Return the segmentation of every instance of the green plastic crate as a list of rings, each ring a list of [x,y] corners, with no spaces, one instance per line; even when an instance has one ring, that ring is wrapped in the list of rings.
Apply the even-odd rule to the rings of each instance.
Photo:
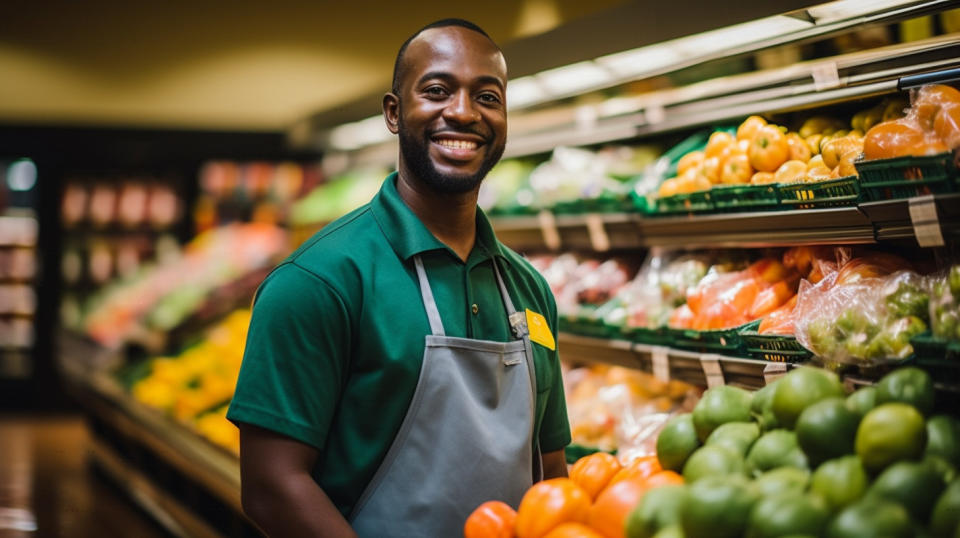
[[[814,355],[799,343],[795,337],[786,335],[760,334],[753,330],[741,332],[741,338],[745,349],[749,357],[760,360],[792,363],[806,361]]]
[[[621,336],[625,339],[640,344],[670,346],[672,341],[665,327],[650,328],[646,327],[622,327],[620,330]]]
[[[558,215],[583,214],[585,211],[584,201],[580,200],[575,200],[571,201],[564,201],[556,203],[552,208],[552,212]]]
[[[861,201],[873,201],[914,197],[922,195],[953,192],[956,186],[955,181],[957,171],[952,153],[943,153],[937,155],[917,157],[910,156],[869,161],[859,160],[854,163],[860,177]]]
[[[763,185],[723,185],[714,187],[710,190],[716,211],[731,212],[764,211],[770,211],[783,209],[780,203],[780,195],[775,183]]]
[[[591,454],[604,451],[598,448],[587,446],[575,443],[571,443],[564,448],[566,462],[571,465],[581,458]],[[617,450],[612,450],[607,452],[613,455],[617,455]]]
[[[704,353],[714,353],[733,356],[743,356],[745,351],[740,333],[746,331],[754,331],[759,327],[760,319],[734,328],[716,330],[700,331],[689,329],[670,329],[674,339],[673,346],[686,350]]]
[[[806,182],[783,184],[778,185],[782,205],[792,209],[803,209],[850,206],[855,206],[860,198],[860,182],[856,176],[848,176],[842,178],[813,182]]]
[[[698,191],[691,193],[684,193],[658,198],[656,208],[658,215],[672,215],[698,213],[709,213],[715,211],[715,206],[713,200],[711,191]]]

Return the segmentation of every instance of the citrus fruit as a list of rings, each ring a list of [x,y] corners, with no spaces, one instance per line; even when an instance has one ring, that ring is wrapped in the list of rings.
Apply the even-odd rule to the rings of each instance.
[[[706,445],[722,445],[727,447],[744,456],[755,441],[759,438],[760,434],[759,426],[753,422],[731,422],[721,425],[714,430],[706,440]]]
[[[715,428],[722,424],[729,422],[745,422],[750,420],[751,394],[745,390],[730,386],[724,385],[706,390],[692,412],[693,422],[699,441],[705,441]]]
[[[751,166],[758,171],[773,172],[789,158],[790,152],[786,137],[775,125],[766,125],[758,128],[752,138],[747,152]]]
[[[923,418],[914,407],[906,404],[896,402],[879,405],[864,416],[857,430],[855,442],[855,451],[869,472],[878,472],[892,463],[902,459],[917,459],[922,455],[926,442],[926,431]]]
[[[773,538],[792,533],[804,533],[814,535],[821,535],[829,517],[829,513],[823,501],[817,497],[792,492],[768,497],[757,502],[750,514],[748,521],[746,534],[747,538]]]
[[[518,508],[515,528],[518,538],[540,538],[557,526],[566,522],[585,522],[591,505],[591,500],[588,494],[574,482],[567,478],[554,478],[536,483],[525,493]]]
[[[803,469],[808,469],[806,457],[798,446],[796,434],[788,430],[779,429],[766,433],[757,440],[751,448],[746,459],[746,468],[749,475],[756,477],[767,471],[780,467],[788,466]]]
[[[793,428],[797,419],[804,409],[816,402],[829,397],[839,397],[844,395],[842,384],[836,374],[815,367],[802,367],[792,370],[780,379],[773,396],[772,411],[782,427]]]
[[[802,493],[806,490],[807,486],[810,481],[810,471],[793,467],[780,467],[764,473],[755,479],[751,485],[757,495],[762,498],[788,492]]]
[[[872,127],[866,134],[864,138],[864,158],[868,160],[891,158],[906,155],[912,147],[924,141],[924,133],[912,122],[903,119],[883,122]]]
[[[710,476],[722,476],[735,474],[743,475],[744,471],[744,462],[741,456],[727,447],[716,445],[701,447],[688,458],[683,470],[683,478],[688,484]]]
[[[927,420],[926,427],[928,438],[925,454],[939,456],[955,467],[960,466],[960,421],[950,416],[944,415],[936,415]]]
[[[954,480],[942,493],[933,508],[930,523],[930,528],[931,534],[935,537],[946,537],[951,536],[951,532],[960,525],[960,480]]]
[[[591,501],[595,499],[613,477],[622,468],[616,457],[611,454],[600,451],[583,457],[576,461],[570,469],[569,477],[590,495]]]
[[[590,508],[586,522],[589,526],[609,538],[624,538],[625,523],[629,515],[648,490],[648,488],[643,480],[633,479],[627,479],[612,485],[603,490]]]
[[[768,431],[780,427],[772,410],[772,401],[775,391],[780,379],[778,379],[772,383],[766,385],[755,393],[751,403],[751,415],[763,431]]]
[[[877,384],[876,403],[881,404],[891,402],[900,402],[912,405],[924,415],[928,415],[932,412],[934,405],[934,390],[932,380],[927,372],[915,367],[902,367],[884,376]]]
[[[825,399],[806,408],[797,420],[796,429],[797,440],[812,465],[834,458],[853,453],[856,433],[860,417],[845,406],[845,400],[839,397]]]
[[[546,534],[543,538],[606,538],[602,534],[582,523],[571,522],[567,522],[559,525]]]
[[[941,108],[935,118],[933,127],[936,134],[950,150],[960,147],[960,104],[954,104],[954,105]]]
[[[831,511],[838,511],[860,499],[866,491],[869,482],[869,478],[861,462],[857,456],[851,455],[827,461],[820,465],[813,474],[810,485],[811,492],[820,496]]]
[[[487,501],[478,506],[466,520],[464,528],[464,538],[509,538],[513,537],[516,514],[512,507],[501,501]]]
[[[736,136],[737,140],[752,140],[753,137],[760,128],[768,124],[764,118],[754,115],[749,117],[740,124],[737,129]]]
[[[913,538],[913,532],[909,515],[904,507],[896,503],[878,499],[864,499],[842,510],[828,526],[826,533],[826,538]]]
[[[867,497],[880,497],[903,505],[916,521],[927,521],[933,506],[946,486],[940,475],[930,466],[920,462],[902,461],[893,464],[887,468],[876,478],[867,491]]]
[[[693,416],[688,413],[676,416],[668,421],[658,436],[656,443],[657,456],[663,469],[681,471],[687,459],[701,444],[693,424]]]
[[[680,510],[686,494],[684,485],[675,485],[656,488],[648,491],[637,506],[632,510],[627,519],[625,529],[627,538],[649,538],[664,528],[679,523]]]
[[[846,399],[846,404],[849,409],[862,417],[868,412],[876,406],[876,387],[870,386],[861,388],[850,394]]]
[[[755,498],[744,477],[725,476],[727,477],[708,477],[688,486],[680,511],[680,522],[685,536],[694,537],[732,538],[742,536],[752,508],[755,502]]]

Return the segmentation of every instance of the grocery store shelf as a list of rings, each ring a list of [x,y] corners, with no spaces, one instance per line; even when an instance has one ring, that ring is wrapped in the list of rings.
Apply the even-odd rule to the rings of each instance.
[[[561,357],[568,361],[614,365],[637,369],[651,373],[665,379],[675,379],[703,387],[719,384],[728,384],[750,389],[758,389],[764,386],[768,381],[787,371],[793,365],[789,364],[692,352],[657,346],[638,344],[624,340],[586,337],[567,333],[559,333],[559,346]]]
[[[639,214],[609,214],[513,217],[495,217],[491,220],[500,240],[517,251],[558,250],[603,251],[657,246],[712,247],[763,247],[808,244],[863,244],[883,241],[924,240],[925,231],[911,220],[911,206],[928,202],[936,205],[939,226],[944,240],[960,237],[960,194],[941,194],[933,196],[865,203],[854,207],[739,213],[728,213],[667,217],[644,217]]]
[[[214,445],[167,416],[134,401],[106,371],[120,360],[116,354],[70,333],[61,333],[60,360],[67,388],[89,416],[94,435],[96,460],[130,489],[134,498],[145,505],[148,511],[161,511],[160,523],[175,522],[175,528],[167,527],[176,534],[176,528],[186,529],[186,536],[253,536],[249,530],[253,528],[243,515],[240,497],[240,474],[238,457]]]

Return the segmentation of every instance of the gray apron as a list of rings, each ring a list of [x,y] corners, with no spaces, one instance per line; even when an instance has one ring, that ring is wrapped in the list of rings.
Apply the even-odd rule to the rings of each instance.
[[[441,538],[461,536],[466,518],[480,504],[489,500],[501,500],[516,508],[536,474],[538,481],[542,476],[539,452],[533,454],[533,433],[536,389],[533,356],[524,314],[516,312],[503,281],[495,259],[491,260],[515,340],[507,343],[445,336],[440,316],[420,257],[414,259],[424,305],[433,333],[425,336],[425,349],[417,387],[399,431],[374,476],[362,494],[349,519],[359,537],[420,537]]]

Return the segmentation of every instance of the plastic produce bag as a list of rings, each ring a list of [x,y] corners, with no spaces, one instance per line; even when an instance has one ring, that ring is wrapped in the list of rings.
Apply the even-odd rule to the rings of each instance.
[[[953,265],[945,275],[941,274],[932,279],[929,312],[931,323],[931,330],[934,336],[941,339],[953,341],[960,341],[960,265]]]
[[[846,271],[842,267],[839,272],[829,276],[816,285],[805,283],[801,286],[796,312],[796,335],[800,343],[825,360],[838,363],[869,365],[891,360],[904,360],[914,353],[909,339],[927,330],[929,297],[925,278],[911,271],[900,271],[884,276],[862,276],[861,272]],[[857,263],[853,267],[865,267],[865,262],[855,259],[847,264]]]

